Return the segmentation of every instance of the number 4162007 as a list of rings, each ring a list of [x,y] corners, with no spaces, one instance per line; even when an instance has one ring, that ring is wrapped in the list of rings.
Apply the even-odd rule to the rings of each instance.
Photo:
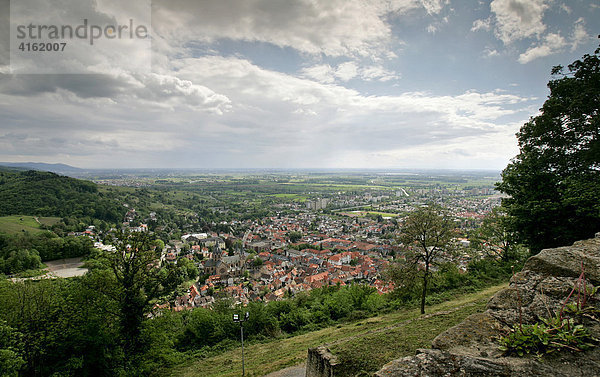
[[[60,51],[64,51],[67,44],[66,42],[59,42],[61,43],[56,42],[54,43],[50,42],[46,43],[30,42],[23,42],[19,45],[18,49],[24,52],[43,52],[50,51],[48,52]]]

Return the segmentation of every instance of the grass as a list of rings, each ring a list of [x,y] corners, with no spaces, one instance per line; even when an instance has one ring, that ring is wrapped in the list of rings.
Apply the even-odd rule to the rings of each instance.
[[[336,376],[342,377],[360,375],[370,375],[378,370],[391,360],[406,356],[413,355],[418,348],[429,348],[434,338],[443,331],[459,323],[468,315],[485,310],[487,299],[481,299],[463,306],[459,306],[454,310],[438,312],[432,315],[404,321],[395,326],[368,333],[358,337],[340,342],[330,346],[330,350],[338,359],[342,367],[336,371]]]
[[[306,195],[291,193],[280,193],[276,194],[271,194],[266,196],[270,196],[278,198],[283,198],[293,200],[306,201],[307,199]]]
[[[50,226],[55,224],[61,219],[56,217],[43,217],[37,218],[32,216],[18,215],[11,216],[0,217],[0,232],[8,234],[12,234],[24,232],[37,233],[42,232],[41,225]]]
[[[58,217],[39,217],[38,220],[40,223],[41,224],[45,226],[50,227],[60,222],[62,218]]]
[[[47,267],[43,263],[42,268],[36,269],[31,269],[20,272],[13,275],[12,276],[13,278],[24,279],[36,277],[44,275],[48,273]]]
[[[306,360],[308,348],[334,343],[339,346],[331,346],[338,351],[342,350],[345,342],[350,345],[345,352],[352,353],[353,357],[359,357],[359,366],[367,363],[364,358],[372,358],[374,354],[381,354],[374,363],[368,363],[370,368],[406,354],[413,354],[417,348],[429,347],[432,338],[460,321],[473,312],[482,311],[488,298],[500,289],[505,288],[506,283],[474,293],[459,296],[453,300],[426,308],[428,313],[455,310],[451,314],[428,317],[420,316],[418,309],[405,309],[363,320],[341,324],[296,336],[262,343],[250,344],[245,347],[245,367],[247,376],[259,376],[301,363]],[[215,356],[188,360],[185,364],[157,372],[158,376],[200,376],[208,377],[215,376],[232,377],[241,375],[241,351],[239,347]],[[403,326],[398,325],[406,321],[413,321]],[[369,349],[361,358],[362,349]],[[401,347],[396,346],[401,342]]]

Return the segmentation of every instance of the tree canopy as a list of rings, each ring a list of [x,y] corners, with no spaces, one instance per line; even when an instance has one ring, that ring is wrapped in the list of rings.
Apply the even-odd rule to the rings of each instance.
[[[421,207],[410,214],[406,219],[403,225],[401,240],[406,248],[406,263],[398,268],[396,272],[392,273],[392,280],[396,280],[396,284],[414,284],[414,278],[422,280],[421,299],[421,314],[425,313],[425,303],[432,266],[439,263],[442,253],[447,252],[450,242],[454,235],[454,223],[448,212],[443,208],[435,206]]]
[[[592,54],[587,54],[567,67],[555,66],[551,73],[556,77],[548,83],[550,94],[537,115],[524,124],[517,134],[520,152],[502,172],[502,181],[497,186],[499,190],[511,196],[503,200],[503,205],[514,219],[513,225],[521,241],[534,253],[546,248],[569,244],[577,240],[592,237],[600,228],[600,63],[600,48]]]
[[[473,247],[484,252],[488,256],[501,259],[502,261],[507,262],[517,258],[520,251],[523,247],[516,242],[516,233],[513,228],[512,224],[513,218],[507,215],[504,207],[495,207],[491,212],[486,215],[480,227],[475,232],[474,237],[471,239]]]
[[[24,214],[31,215],[69,217],[86,217],[113,222],[120,222],[125,212],[123,207],[118,201],[99,192],[96,184],[92,182],[58,175],[50,172],[32,171],[0,171],[0,216]]]

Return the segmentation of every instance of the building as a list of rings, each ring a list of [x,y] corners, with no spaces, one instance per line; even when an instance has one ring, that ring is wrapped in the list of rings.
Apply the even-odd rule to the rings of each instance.
[[[223,253],[218,243],[214,246],[211,258],[204,263],[204,272],[210,275],[219,275],[222,277],[234,277],[241,276],[243,272],[246,256],[243,250],[238,251],[237,250],[233,256],[223,256]]]

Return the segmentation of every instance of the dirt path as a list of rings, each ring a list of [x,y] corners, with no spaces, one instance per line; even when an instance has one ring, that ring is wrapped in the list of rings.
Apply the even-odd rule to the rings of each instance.
[[[269,374],[264,376],[265,377],[305,377],[306,371],[306,367],[305,363],[304,363],[291,367],[286,368]]]
[[[51,275],[66,278],[66,277],[81,276],[88,270],[82,267],[84,263],[81,257],[71,258],[45,262]]]

